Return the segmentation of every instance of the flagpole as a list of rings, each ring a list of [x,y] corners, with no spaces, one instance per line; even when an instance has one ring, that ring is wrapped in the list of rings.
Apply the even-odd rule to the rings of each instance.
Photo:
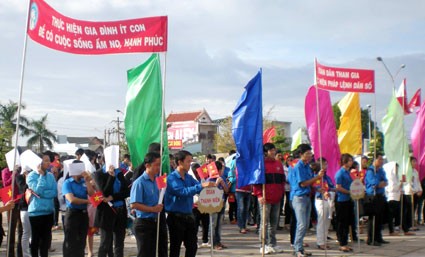
[[[23,89],[23,83],[25,72],[26,56],[28,36],[27,32],[28,30],[28,23],[30,15],[29,16],[30,10],[31,0],[28,0],[28,5],[25,29],[25,36],[22,55],[21,72],[20,80],[19,95],[19,99],[17,113],[17,117],[15,133],[15,152],[13,164],[12,179],[12,189],[11,187],[12,193],[12,201],[14,194],[14,189],[16,170],[15,169],[17,154],[16,155],[18,145],[19,131],[19,127],[21,115],[20,114],[22,105]],[[12,215],[8,215],[8,223],[7,244],[7,252],[6,256],[10,256],[9,247],[11,239],[10,235],[11,227],[11,219]],[[9,213],[12,214],[13,208]]]
[[[266,194],[265,185],[264,183],[262,186],[262,199],[264,204],[262,204],[259,200],[258,202],[259,206],[262,205],[262,211],[261,230],[261,251],[262,257],[264,257],[265,253],[265,239],[266,233],[265,229],[266,221],[265,223],[266,217],[266,210],[267,206],[266,201],[266,197],[265,192]]]
[[[166,52],[165,51],[164,56],[164,72],[162,80],[162,97],[161,118],[161,123],[160,128],[161,126],[160,133],[160,157],[161,155],[160,171],[159,176],[162,176],[162,171],[163,149],[164,141],[163,137],[164,125],[164,121],[165,103],[164,105],[165,97],[165,88],[166,68]],[[158,212],[157,217],[157,224],[156,245],[156,255],[154,256],[158,257],[159,255],[159,240],[160,220],[160,216],[161,212]]]
[[[322,154],[321,137],[320,115],[319,104],[318,90],[317,81],[316,66],[317,68],[317,58],[315,58],[314,63],[315,63],[314,68],[314,84],[316,92],[316,106],[318,130],[319,153],[320,158],[323,158]],[[325,239],[325,256],[327,256],[327,240]],[[322,177],[321,180],[321,187],[323,190],[324,186],[324,177]],[[326,205],[322,204],[322,213],[325,213],[325,206]],[[320,163],[320,169],[323,169],[322,162],[321,160]],[[324,201],[324,193],[322,193],[322,201]],[[323,236],[325,237],[326,233],[324,229],[323,232]]]

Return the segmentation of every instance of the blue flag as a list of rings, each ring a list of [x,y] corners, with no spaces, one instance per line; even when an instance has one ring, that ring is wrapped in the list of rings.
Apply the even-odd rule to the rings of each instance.
[[[263,145],[263,132],[262,109],[262,84],[261,71],[259,71],[255,77],[248,83],[232,115],[232,134],[237,148],[236,161],[236,165],[238,173],[238,187],[254,184],[265,184]]]

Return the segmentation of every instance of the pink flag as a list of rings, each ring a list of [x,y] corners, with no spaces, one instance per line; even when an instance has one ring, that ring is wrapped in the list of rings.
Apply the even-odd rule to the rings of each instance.
[[[418,171],[420,179],[421,181],[425,176],[425,102],[423,102],[417,114],[417,115],[411,134],[411,140],[413,151],[413,156],[417,158],[418,162]]]
[[[328,166],[327,175],[331,177],[334,181],[334,176],[340,167],[339,163],[340,153],[338,142],[337,134],[331,102],[330,93],[324,90],[318,89],[318,101],[320,124],[318,124],[318,116],[316,98],[316,87],[311,86],[307,94],[305,102],[305,112],[307,128],[314,153],[315,158],[324,157],[328,162]],[[319,148],[319,142],[321,143],[321,155]],[[320,127],[320,135],[321,137],[319,141],[319,125]]]
[[[276,130],[274,126],[273,126],[269,128],[263,132],[263,144],[268,143],[272,143],[272,138],[276,136]]]

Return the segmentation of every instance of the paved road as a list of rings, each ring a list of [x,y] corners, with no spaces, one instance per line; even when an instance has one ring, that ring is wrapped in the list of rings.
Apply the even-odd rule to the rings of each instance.
[[[425,256],[425,226],[422,226],[420,231],[417,232],[416,236],[401,236],[391,237],[387,236],[388,230],[384,230],[384,236],[385,240],[390,241],[390,244],[379,247],[369,246],[362,242],[359,249],[358,244],[352,245],[354,252],[348,254],[338,251],[338,246],[334,239],[328,241],[332,249],[327,252],[327,256],[407,256],[411,257],[418,256]],[[257,257],[261,256],[259,250],[260,246],[258,238],[253,229],[245,235],[239,233],[236,225],[232,225],[227,223],[223,225],[222,238],[222,243],[229,247],[220,251],[214,251],[212,256],[253,256]],[[286,229],[277,232],[278,245],[282,247],[285,251],[284,253],[269,255],[282,256],[292,256],[289,240],[288,232]],[[62,256],[63,230],[53,231],[53,239],[52,246],[57,250],[49,255],[53,257]],[[305,250],[312,252],[314,256],[325,256],[325,251],[315,248],[315,232],[309,231],[305,240],[310,246]],[[125,256],[136,256],[137,249],[135,239],[127,235],[125,242]],[[209,249],[201,248],[198,252],[197,256],[211,256]],[[95,251],[97,254],[97,249],[100,238],[96,235],[95,240]],[[4,243],[0,251],[0,256],[6,256]],[[335,232],[330,232],[330,236],[335,239]],[[366,239],[366,234],[362,234],[361,238]],[[184,249],[182,248],[181,256],[184,256]]]

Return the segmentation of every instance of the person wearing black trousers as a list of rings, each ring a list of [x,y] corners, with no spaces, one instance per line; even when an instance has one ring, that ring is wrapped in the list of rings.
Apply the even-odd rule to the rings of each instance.
[[[84,163],[76,160],[70,166],[70,177],[65,180],[62,187],[62,193],[65,197],[66,205],[67,207],[64,220],[64,231],[63,254],[64,257],[84,257],[85,253],[86,240],[89,224],[87,209],[87,204],[89,203],[88,196],[94,194],[94,189],[90,182],[91,180],[89,173],[84,171]]]
[[[95,227],[100,227],[100,242],[98,254],[99,257],[113,256],[116,257],[123,257],[125,233],[127,224],[127,211],[125,203],[125,198],[129,197],[130,190],[124,175],[119,168],[116,168],[111,165],[108,167],[97,170],[94,174],[94,178],[97,187],[103,194],[103,202],[97,208],[95,219]]]

